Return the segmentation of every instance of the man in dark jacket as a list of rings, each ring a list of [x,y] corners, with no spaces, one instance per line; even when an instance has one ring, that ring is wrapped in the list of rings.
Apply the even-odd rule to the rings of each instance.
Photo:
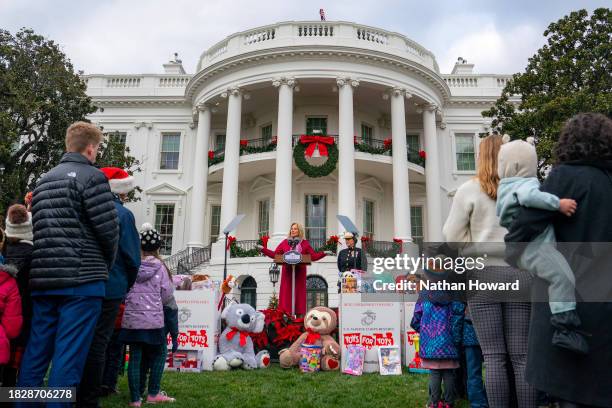
[[[100,314],[110,267],[114,262],[119,236],[119,227],[117,213],[107,179],[102,172],[93,166],[103,135],[96,126],[84,122],[76,122],[69,127],[66,133],[66,152],[59,164],[42,177],[33,193],[32,212],[34,243],[30,274],[30,283],[33,307],[31,334],[20,369],[18,387],[41,387],[50,362],[52,366],[48,380],[48,387],[78,387],[96,323]]]
[[[535,278],[532,289],[532,305],[526,373],[526,380],[536,388],[562,400],[560,407],[594,406],[601,407],[612,407],[612,376],[609,371],[612,358],[612,247],[612,212],[609,205],[612,199],[612,120],[601,114],[586,113],[577,115],[568,121],[561,133],[554,152],[558,162],[542,185],[541,190],[562,197],[572,198],[577,201],[577,212],[571,217],[566,217],[559,213],[522,207],[505,238],[507,259],[511,265],[515,263],[523,247],[552,223],[554,227],[558,250],[565,256],[576,278],[577,311],[582,321],[582,329],[591,335],[588,339],[590,351],[588,355],[577,357],[574,353],[552,346],[551,341],[554,329],[550,321],[551,314],[548,302],[548,283],[543,280]]]
[[[356,248],[356,241],[354,235],[350,232],[345,232],[343,237],[345,241],[347,248],[342,249],[338,254],[337,259],[337,264],[339,277],[338,286],[338,291],[340,294],[342,274],[353,269],[367,271],[367,260],[364,251],[360,248]]]
[[[77,397],[77,407],[97,407],[102,393],[101,386],[106,358],[106,351],[113,333],[115,320],[119,311],[120,304],[135,281],[140,265],[140,236],[136,228],[134,216],[130,210],[123,206],[123,201],[127,200],[127,194],[134,189],[134,178],[122,169],[114,167],[101,168],[109,182],[111,191],[115,198],[114,204],[118,214],[120,235],[118,251],[106,285],[106,295],[102,305],[102,310],[96,326]]]

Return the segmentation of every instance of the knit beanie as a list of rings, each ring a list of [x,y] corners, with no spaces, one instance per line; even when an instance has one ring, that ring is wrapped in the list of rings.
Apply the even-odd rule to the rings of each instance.
[[[15,204],[10,206],[7,213],[7,217],[5,221],[6,226],[5,233],[7,238],[15,238],[28,241],[33,241],[32,224],[31,213],[27,211],[26,207],[20,204]]]
[[[153,252],[159,249],[162,243],[161,238],[159,234],[153,227],[150,223],[144,223],[142,226],[140,235],[141,245],[142,250],[148,252]]]
[[[510,135],[503,135],[503,143],[498,154],[498,174],[501,179],[512,177],[537,177],[537,172],[538,160],[533,137],[528,137],[526,141],[520,140],[510,141]]]

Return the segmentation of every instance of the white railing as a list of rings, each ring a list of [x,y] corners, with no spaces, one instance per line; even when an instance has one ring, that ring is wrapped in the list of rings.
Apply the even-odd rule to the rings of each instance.
[[[257,28],[234,34],[214,45],[202,54],[197,69],[199,71],[223,59],[229,59],[251,51],[267,50],[275,48],[321,46],[357,48],[380,51],[397,56],[413,60],[437,72],[439,71],[434,55],[429,51],[417,43],[401,34],[363,25],[347,22],[336,22],[306,21],[304,22],[285,22]]]
[[[107,87],[112,88],[135,88],[140,87],[141,79],[142,79],[139,75],[138,77],[134,76],[128,76],[124,77],[113,77],[107,78]]]
[[[247,45],[260,42],[271,40],[275,39],[275,31],[274,27],[269,29],[266,29],[259,31],[254,32],[249,34],[244,37],[244,44]]]
[[[369,41],[385,45],[387,45],[388,41],[388,37],[385,33],[377,31],[364,28],[357,28],[357,39],[362,40]]]
[[[300,24],[297,28],[297,37],[334,37],[334,29],[333,25],[325,24]]]
[[[501,77],[498,77],[497,80],[497,86],[502,88],[506,86],[508,82],[511,78],[509,77],[505,78]]]
[[[444,78],[448,86],[452,88],[457,87],[478,87],[478,77],[451,77],[449,78]]]
[[[163,77],[159,78],[159,87],[166,88],[181,88],[186,86],[189,81],[190,77],[180,76],[182,77]]]

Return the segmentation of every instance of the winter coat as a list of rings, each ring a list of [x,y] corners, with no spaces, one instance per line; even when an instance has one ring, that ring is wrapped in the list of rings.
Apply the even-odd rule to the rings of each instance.
[[[13,342],[15,346],[25,347],[29,338],[32,315],[32,305],[31,292],[28,286],[29,282],[30,267],[33,249],[33,245],[30,241],[20,240],[9,238],[6,243],[5,248],[5,260],[7,265],[13,265],[17,270],[17,274],[16,279],[21,300],[23,323],[22,329],[20,334]]]
[[[419,356],[428,359],[459,359],[459,353],[458,346],[461,342],[461,326],[464,309],[464,303],[450,300],[451,296],[442,291],[430,291],[424,290],[419,293],[419,298],[415,306],[414,313],[410,326],[419,333]]]
[[[171,301],[174,288],[167,271],[162,261],[154,257],[148,257],[143,259],[135,282],[128,294],[125,301],[125,308],[121,327],[124,329],[157,329],[165,327],[163,305]]]
[[[15,278],[17,275],[17,269],[11,265],[0,265],[0,365],[9,363],[11,352],[10,340],[16,338],[20,333],[22,325],[22,312],[18,286]]]
[[[30,288],[36,290],[59,289],[77,286],[88,283],[107,280],[110,267],[114,261],[119,235],[119,227],[117,215],[108,181],[102,172],[93,166],[86,157],[78,153],[65,153],[59,164],[42,177],[33,193],[32,210],[34,248],[30,274]]]
[[[548,283],[541,279],[535,279],[532,288],[533,299],[539,299],[532,303],[526,374],[527,381],[537,389],[556,397],[576,403],[591,406],[612,407],[612,376],[610,372],[612,357],[612,271],[612,252],[609,247],[612,240],[612,213],[608,204],[612,201],[612,161],[587,163],[583,162],[565,163],[554,167],[541,187],[542,191],[564,198],[571,198],[577,201],[577,212],[570,218],[560,213],[530,208],[521,208],[506,237],[506,242],[529,242],[541,233],[548,225],[552,224],[558,244],[557,249],[565,256],[576,278],[577,311],[582,323],[581,329],[591,334],[588,340],[590,351],[587,356],[580,356],[551,345],[553,330],[550,324],[550,309],[547,301]],[[524,245],[513,246],[508,244],[506,248],[508,262],[515,263]],[[564,245],[563,242],[582,243],[582,245]]]
[[[497,214],[500,218],[500,225],[507,228],[511,225],[520,207],[537,208],[552,211],[559,211],[560,203],[559,197],[540,190],[540,184],[537,178],[513,177],[501,179],[498,187],[496,209]]]
[[[118,214],[119,226],[119,240],[117,254],[115,261],[110,271],[108,280],[106,284],[106,299],[123,299],[128,291],[134,283],[139,269],[141,260],[140,249],[140,237],[136,227],[134,217],[131,211],[123,206],[119,198],[115,197],[114,204]]]

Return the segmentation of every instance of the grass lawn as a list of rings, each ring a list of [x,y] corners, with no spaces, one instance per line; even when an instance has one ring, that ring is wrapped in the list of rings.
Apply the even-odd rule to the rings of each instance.
[[[311,374],[301,374],[298,369],[284,370],[275,365],[265,370],[191,373],[164,373],[162,380],[162,389],[178,400],[172,407],[315,407],[393,407],[411,408],[416,407],[426,407],[428,375],[404,373],[400,376],[381,376],[377,374],[365,374],[359,378],[334,372],[322,372]],[[120,380],[120,394],[102,400],[102,407],[126,407],[129,399],[127,376],[122,376]],[[467,403],[461,402],[457,407],[467,407]]]

